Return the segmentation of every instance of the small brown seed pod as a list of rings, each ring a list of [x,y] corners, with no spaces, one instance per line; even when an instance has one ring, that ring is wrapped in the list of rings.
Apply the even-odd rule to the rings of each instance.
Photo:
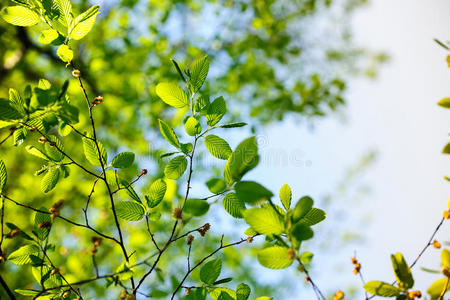
[[[194,236],[192,235],[188,235],[187,240],[187,245],[191,245],[194,240]]]
[[[172,212],[173,215],[175,219],[180,220],[182,219],[182,208],[180,207],[175,207]]]

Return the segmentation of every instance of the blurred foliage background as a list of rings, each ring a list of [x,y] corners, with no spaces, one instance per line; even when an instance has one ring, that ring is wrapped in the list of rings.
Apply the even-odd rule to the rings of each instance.
[[[121,174],[126,178],[133,178],[143,168],[149,169],[149,175],[139,182],[137,190],[146,190],[153,178],[161,176],[163,163],[159,158],[165,146],[160,140],[157,121],[161,116],[173,125],[180,124],[182,114],[174,114],[155,94],[156,82],[179,79],[170,59],[174,58],[183,65],[207,53],[211,63],[206,90],[211,96],[223,95],[234,119],[249,123],[253,132],[264,132],[264,125],[290,117],[301,127],[344,110],[346,85],[352,76],[374,77],[380,63],[386,60],[386,56],[357,46],[352,42],[351,17],[366,0],[306,0],[178,1],[128,0],[88,1],[73,1],[75,10],[83,11],[93,4],[102,6],[96,24],[88,36],[76,45],[76,62],[84,77],[90,95],[103,95],[105,100],[100,109],[94,111],[100,138],[111,154],[129,149],[138,154],[137,165]],[[45,78],[58,87],[70,76],[70,71],[58,60],[55,47],[38,44],[37,38],[42,27],[36,26],[26,29],[9,25],[0,19],[0,98],[7,98],[9,87],[22,91],[26,84],[36,84],[40,78]],[[40,190],[40,179],[32,174],[41,167],[40,160],[26,153],[23,145],[13,145],[10,139],[0,149],[0,156],[8,167],[9,176],[8,193],[12,198],[36,207],[50,206],[59,199],[68,200],[62,214],[82,221],[82,208],[93,181],[74,168],[70,180],[63,180],[53,192],[44,195]],[[78,280],[94,275],[89,253],[92,233],[58,222],[58,231],[51,234],[62,244],[55,250],[62,254],[57,264],[66,266],[66,278]],[[269,286],[262,283],[254,270],[242,266],[252,266],[252,260],[246,257],[246,251],[243,247],[236,249],[229,248],[224,254],[228,271],[237,279],[250,284],[257,295],[276,294],[286,286]],[[169,290],[172,283],[164,279],[166,274],[183,274],[185,262],[184,242],[179,242],[163,260],[157,275],[148,280],[147,290]],[[242,235],[242,230],[224,228],[223,210],[215,209],[209,211],[207,219],[212,223],[212,231],[201,246],[193,248],[198,255],[214,250],[222,233],[237,233],[228,235],[231,241]],[[108,211],[108,200],[102,186],[98,187],[93,198],[91,216],[98,228],[113,232]],[[144,224],[130,226],[123,223],[131,246],[139,257],[152,252],[152,244],[142,243],[147,240]],[[121,262],[121,250],[105,242],[99,251],[98,260],[101,272],[112,272]],[[13,288],[23,288],[24,282],[31,282],[31,273],[18,272],[14,266],[2,264],[0,270]],[[26,230],[32,226],[34,215],[9,203],[7,216]],[[76,136],[70,135],[64,139],[66,149],[77,160],[82,160],[81,140]],[[180,199],[176,182],[171,182],[162,209],[169,213]],[[117,297],[120,289],[112,290],[110,295],[102,294],[100,287],[106,282],[98,281],[89,285],[89,295],[102,299]],[[84,108],[82,96],[75,80],[71,80],[69,88],[72,104]],[[165,239],[170,219],[163,216],[162,222],[155,223],[153,230]],[[5,251],[10,252],[20,244],[20,238],[5,240]],[[88,128],[88,115],[82,112],[77,127],[81,131]],[[196,182],[205,181],[200,163],[194,174]],[[38,135],[32,135],[24,144],[36,144]],[[9,134],[9,128],[2,128],[0,133],[3,138]],[[201,225],[194,218],[188,226]],[[1,7],[11,4],[6,0],[1,0]]]

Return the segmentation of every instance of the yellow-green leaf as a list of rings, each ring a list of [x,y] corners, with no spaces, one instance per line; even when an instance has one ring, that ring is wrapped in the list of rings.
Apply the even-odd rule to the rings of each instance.
[[[73,58],[73,51],[67,45],[63,44],[64,45],[59,46],[57,50],[57,54],[59,57],[63,62],[68,62],[72,60]]]
[[[37,13],[26,7],[22,6],[10,6],[2,9],[1,14],[2,18],[7,22],[13,25],[20,26],[31,26],[36,24],[41,21],[40,17]]]
[[[293,263],[293,258],[288,255],[289,248],[284,247],[280,246],[274,246],[270,247],[260,250],[257,254],[257,258],[260,264],[265,267],[273,269],[283,269],[288,267]]]
[[[181,108],[185,107],[189,105],[189,100],[188,96],[185,91],[176,85],[172,83],[159,83],[156,87],[156,94],[167,104],[177,108]]]

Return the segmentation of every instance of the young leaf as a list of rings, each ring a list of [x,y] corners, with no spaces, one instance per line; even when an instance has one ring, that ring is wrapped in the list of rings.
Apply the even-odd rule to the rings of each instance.
[[[46,142],[44,146],[47,157],[49,157],[52,161],[59,162],[63,160],[65,155],[61,153],[58,149],[59,149],[64,152],[64,148],[61,142],[56,136],[51,135],[49,136],[48,137],[48,142]],[[55,143],[54,146],[53,145],[52,147],[53,143]]]
[[[197,135],[197,134],[201,133],[202,128],[199,122],[196,118],[192,117],[189,117],[184,125],[185,126],[185,130],[188,135],[193,136]]]
[[[290,187],[286,184],[284,184],[280,190],[279,196],[282,203],[285,209],[288,210],[290,207],[290,205],[292,197],[292,193]]]
[[[31,154],[42,159],[49,161],[51,160],[46,154],[37,148],[33,146],[29,145],[25,147],[26,151]]]
[[[188,96],[185,91],[176,85],[171,83],[159,83],[156,87],[156,93],[165,103],[169,105],[177,108],[181,108],[185,107],[189,105],[189,100]]]
[[[88,138],[83,138],[83,147],[85,156],[88,161],[94,166],[101,166],[101,164],[99,158],[98,150],[95,141],[92,140]],[[107,153],[101,142],[97,140],[98,148],[99,148],[103,164],[106,164],[107,158]],[[89,137],[91,137],[91,135],[89,134],[85,134]]]
[[[441,261],[443,266],[449,269],[450,269],[450,251],[447,249],[443,249],[441,253]],[[1,187],[0,190],[1,192]]]
[[[56,7],[59,13],[59,20],[60,18],[62,24],[68,27],[71,24],[72,20],[72,6],[70,0],[54,0],[53,2]]]
[[[193,92],[197,92],[201,87],[203,84],[207,76],[209,69],[209,63],[208,56],[205,56],[201,58],[194,61],[191,66],[190,73],[191,74],[190,81],[190,85],[193,90]]]
[[[71,39],[75,40],[79,40],[81,39],[89,33],[93,26],[96,20],[96,17],[99,12],[99,6],[97,5],[90,8],[86,11],[81,14],[74,19],[74,25],[72,30],[70,34]]]
[[[238,285],[236,291],[236,300],[246,300],[249,298],[251,291],[250,287],[246,284],[242,283]]]
[[[40,22],[41,20],[40,16],[35,12],[28,8],[23,6],[11,6],[2,8],[1,13],[2,18],[7,22],[13,25],[20,26],[31,26],[36,24]]]
[[[196,198],[192,199],[187,199],[183,212],[184,212],[193,216],[200,216],[205,215],[208,211],[210,206],[208,202],[204,200],[200,199],[194,199]]]
[[[280,246],[273,246],[260,250],[257,254],[257,258],[260,264],[265,267],[272,269],[283,269],[288,267],[292,264],[293,260],[288,254],[289,248],[284,247]]]
[[[64,62],[68,62],[72,61],[73,57],[73,51],[67,45],[63,44],[64,45],[59,46],[57,50],[57,54],[60,59]]]
[[[243,218],[243,211],[245,211],[246,210],[245,203],[238,198],[235,193],[229,193],[224,197],[223,201],[223,205],[225,209],[229,214],[235,218]]]
[[[221,96],[217,98],[209,105],[206,117],[207,123],[209,126],[213,126],[218,123],[226,112],[227,110],[225,101],[222,96]]]
[[[180,144],[177,136],[174,131],[167,123],[160,119],[159,118],[159,123],[160,131],[164,138],[171,144],[175,147],[178,148],[180,148]]]
[[[7,172],[6,167],[3,161],[1,159],[0,162],[0,193],[2,193],[5,186],[7,182]]]
[[[293,213],[293,219],[294,223],[298,221],[302,218],[312,209],[314,202],[312,198],[308,196],[304,196],[299,200],[294,208]]]
[[[216,281],[219,276],[221,272],[222,264],[222,262],[220,258],[216,258],[216,259],[210,261],[204,264],[200,270],[200,277],[201,281],[207,284],[212,284]]]
[[[124,201],[116,203],[115,208],[118,217],[128,221],[138,221],[142,219],[145,213],[144,207],[140,204],[134,201]]]
[[[233,128],[242,127],[247,125],[247,123],[241,122],[236,122],[234,123],[230,123],[217,126],[219,128]]]
[[[232,151],[229,145],[226,141],[219,137],[214,135],[209,135],[205,137],[205,145],[209,152],[215,157],[220,159],[227,160],[231,154],[233,152]]]
[[[153,208],[157,206],[163,199],[167,189],[167,185],[164,180],[160,179],[158,179],[152,183],[150,187],[148,196],[146,197],[147,201],[147,205],[151,208]]]
[[[276,234],[280,234],[284,232],[284,222],[278,214],[273,208],[269,207],[265,207],[263,208],[254,208],[245,210],[243,213],[245,221],[257,232],[261,234],[269,235]]]
[[[4,99],[0,99],[0,120],[10,121],[11,120],[17,120],[21,119],[22,115],[12,106],[10,105],[13,104],[9,101]]]
[[[209,290],[209,294],[213,300],[219,300],[219,297],[222,295],[227,294],[232,299],[236,299],[236,292],[233,290],[227,288],[219,287],[221,288],[217,288],[211,289]]]
[[[306,215],[301,218],[299,222],[308,226],[312,226],[322,221],[326,218],[326,214],[323,210],[316,208],[312,208]]]
[[[43,44],[49,44],[51,43],[59,37],[59,33],[56,30],[52,29],[42,30],[38,38],[38,41]]]
[[[42,192],[47,193],[53,189],[55,187],[59,180],[60,175],[60,171],[59,168],[50,168],[42,179],[41,182],[41,188]]]
[[[208,188],[211,193],[216,194],[223,192],[226,188],[226,184],[225,181],[219,178],[210,178],[206,183],[206,184]]]
[[[225,167],[224,174],[225,179],[228,184],[239,181],[247,172],[254,168],[258,164],[259,160],[258,149],[256,139],[255,137],[251,137],[246,139],[239,144],[234,152],[229,157]]]
[[[369,294],[385,297],[391,297],[398,296],[400,293],[400,289],[390,284],[384,282],[378,281],[368,281],[363,287]]]
[[[414,281],[410,268],[406,262],[402,254],[401,253],[398,253],[391,255],[391,259],[394,272],[396,278],[399,283],[399,286],[403,287],[407,289],[412,288],[414,284]]]
[[[450,154],[450,142],[448,143],[447,144],[443,149],[442,152],[444,154]]]
[[[112,163],[111,163],[114,168],[120,168],[122,169],[130,167],[133,163],[135,158],[135,154],[131,152],[121,152],[123,153],[119,153],[113,160]]]
[[[311,262],[314,254],[310,252],[306,251],[307,252],[303,252],[300,256],[300,260],[303,264],[307,264]]]
[[[7,260],[17,265],[24,265],[32,262],[30,255],[34,255],[36,256],[38,255],[40,250],[39,249],[36,245],[27,245],[20,247],[20,248],[9,255]]]
[[[445,108],[450,108],[450,98],[444,98],[442,99],[438,102],[438,106],[439,105]]]
[[[273,195],[273,193],[259,183],[252,181],[241,181],[235,184],[235,190],[238,197],[242,201],[251,205],[256,205],[264,202],[270,199]]]
[[[428,288],[427,293],[430,295],[431,299],[431,300],[435,300],[439,298],[443,291],[445,290],[445,293],[449,291],[450,289],[450,284],[447,284],[447,282],[448,278],[443,278],[436,281]]]
[[[313,233],[312,229],[308,226],[304,224],[301,223],[297,223],[292,227],[291,232],[292,236],[295,237],[298,242],[299,242],[310,239],[313,237]]]
[[[24,106],[25,108],[25,102],[17,90],[10,88],[9,91],[9,99],[11,103],[11,104],[21,115],[25,115],[25,111]]]
[[[187,159],[182,155],[178,156],[176,156],[176,157],[169,161],[164,170],[164,173],[167,178],[175,180],[181,177],[185,171],[187,167]]]
[[[45,222],[51,222],[51,215],[38,212],[37,212],[35,216],[35,220],[34,225],[36,234],[39,240],[45,240],[50,230],[50,227],[38,228],[40,227],[39,225]],[[41,208],[42,211],[48,211],[44,208]]]

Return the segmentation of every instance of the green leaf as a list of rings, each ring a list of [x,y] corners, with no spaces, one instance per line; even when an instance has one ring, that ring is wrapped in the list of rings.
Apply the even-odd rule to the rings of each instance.
[[[42,179],[41,182],[41,188],[42,192],[47,193],[49,192],[55,187],[59,180],[60,174],[59,168],[50,168]]]
[[[43,44],[49,44],[51,43],[59,37],[59,33],[56,30],[52,29],[42,30],[38,38],[38,41]]]
[[[29,131],[28,130],[26,127],[22,127],[15,130],[13,136],[13,144],[14,146],[18,146],[22,144],[24,142]]]
[[[385,297],[392,297],[397,296],[400,294],[400,290],[396,287],[390,284],[384,282],[378,281],[368,281],[363,287],[369,294]]]
[[[196,216],[200,216],[205,215],[208,211],[210,206],[208,202],[206,200],[198,199],[187,199],[183,211],[184,212],[191,215]]]
[[[438,299],[444,290],[444,288],[446,293],[447,292],[450,290],[450,284],[447,284],[447,278],[443,278],[436,281],[428,288],[427,293],[430,295],[431,299],[431,300],[435,300]],[[445,290],[446,285],[447,287]]]
[[[232,299],[235,299],[236,297],[236,292],[230,289],[221,287],[222,288],[218,288],[210,289],[209,291],[209,295],[215,300],[219,300],[220,295],[224,294],[225,293],[229,295]]]
[[[322,221],[326,218],[326,214],[323,210],[315,208],[312,208],[304,217],[303,216],[299,222],[309,226],[312,226]]]
[[[29,145],[25,147],[26,151],[31,154],[39,158],[49,161],[51,160],[46,154],[37,148],[33,146]]]
[[[445,108],[450,108],[450,98],[444,98],[442,99],[438,102],[438,106],[439,105]]]
[[[294,223],[295,223],[305,216],[308,212],[312,209],[314,202],[312,198],[308,196],[304,196],[297,202],[295,208],[294,206],[293,215],[293,219]]]
[[[210,178],[206,183],[207,186],[210,192],[214,194],[217,194],[222,192],[225,191],[226,187],[227,187],[225,181],[219,178]]]
[[[51,84],[47,79],[40,79],[38,83],[38,88],[44,90],[50,90],[52,85]]]
[[[235,151],[231,154],[226,163],[224,173],[225,181],[229,184],[239,181],[247,172],[256,167],[259,161],[258,149],[256,139],[255,137],[250,137],[241,142],[237,147]]]
[[[279,215],[273,208],[269,207],[265,207],[263,208],[254,208],[245,210],[243,213],[245,220],[255,231],[261,234],[269,235],[276,234],[278,235],[284,232],[284,223]]]
[[[35,245],[26,245],[21,247],[9,255],[7,260],[17,265],[23,265],[28,264],[32,262],[30,255],[34,255],[36,256],[38,255],[40,250],[38,249],[40,248]]]
[[[59,18],[63,24],[63,25],[70,26],[71,23],[73,18],[72,15],[72,6],[70,0],[53,0],[53,2],[60,15],[59,14]]]
[[[300,255],[300,259],[301,263],[306,264],[310,263],[312,261],[314,254],[310,252],[306,251],[304,252]]]
[[[246,300],[249,298],[251,291],[250,287],[246,284],[244,283],[242,283],[238,285],[236,291],[236,300]]]
[[[58,47],[57,52],[58,57],[64,62],[67,62],[72,61],[73,57],[73,51],[67,45],[63,44],[62,45]]]
[[[310,239],[314,236],[312,229],[308,226],[299,222],[292,227],[291,232],[292,236],[295,237],[298,242],[299,242]]]
[[[122,169],[130,167],[133,163],[135,158],[135,154],[131,152],[121,152],[123,153],[119,153],[113,160],[112,163],[111,163],[114,168],[120,168]]]
[[[180,144],[177,136],[174,131],[167,123],[160,119],[159,118],[159,123],[160,131],[164,138],[171,144],[175,147],[178,148],[180,148]]]
[[[99,154],[98,150],[100,150],[101,157],[104,165],[105,163],[106,165],[107,157],[107,153],[101,142],[97,140],[98,148],[97,150],[97,147],[96,142],[91,139],[89,139],[93,137],[89,133],[85,135],[90,138],[83,138],[83,147],[85,156],[88,161],[94,166],[101,166],[101,163],[99,159]]]
[[[247,123],[243,122],[233,122],[235,123],[230,123],[217,126],[219,128],[233,128],[242,127],[247,125]]]
[[[410,268],[406,262],[402,254],[401,253],[398,253],[391,255],[391,259],[394,272],[396,278],[399,283],[399,287],[403,287],[407,289],[412,288],[414,284],[414,281]]]
[[[289,185],[285,184],[284,184],[280,190],[279,195],[281,201],[285,209],[288,210],[290,207],[290,205],[292,197],[292,193],[290,188]]]
[[[175,180],[181,177],[185,171],[187,167],[187,159],[182,155],[178,156],[176,156],[176,157],[169,161],[164,170],[164,173],[167,178]]]
[[[202,128],[198,120],[197,119],[193,117],[189,117],[184,125],[186,133],[191,136],[194,136],[201,133]]]
[[[12,106],[10,101],[4,99],[0,99],[0,120],[4,120],[6,121],[13,120],[17,120],[21,119],[22,115]]]
[[[99,6],[98,5],[94,6],[93,6],[75,18],[73,28],[70,34],[71,39],[75,40],[79,40],[81,39],[89,33],[93,26],[96,20],[96,17],[99,12]]]
[[[38,238],[38,239],[42,241],[46,239],[50,231],[50,228],[48,227],[43,228],[39,228],[39,224],[43,223],[44,222],[51,222],[51,216],[48,214],[37,212],[35,216],[35,220],[34,225],[36,234]],[[42,211],[48,211],[44,208],[41,208]]]
[[[443,249],[441,252],[441,261],[443,266],[449,269],[450,269],[450,251],[447,249]],[[1,192],[1,187],[0,190]]]
[[[246,210],[245,203],[239,199],[235,193],[227,193],[223,200],[223,205],[225,209],[229,214],[235,218],[243,218],[243,211],[245,211]]]
[[[235,300],[235,298],[231,296],[226,292],[222,291],[217,299],[218,300]]]
[[[0,162],[0,193],[2,193],[5,186],[7,182],[7,172],[6,167],[3,161],[1,159]]]
[[[152,183],[150,187],[148,196],[146,197],[147,201],[147,205],[151,208],[153,208],[157,206],[163,199],[167,189],[167,185],[164,180],[160,179],[158,179]]]
[[[138,221],[142,219],[145,213],[144,207],[140,204],[134,201],[123,201],[115,204],[115,209],[118,217],[125,220],[130,221]]]
[[[200,272],[200,277],[201,281],[207,284],[212,284],[216,281],[219,276],[221,272],[222,264],[222,262],[220,258],[216,258],[216,259],[210,261],[206,263],[201,267]]]
[[[58,149],[58,148],[62,151],[64,151],[64,148],[61,142],[56,136],[52,135],[51,135],[49,136],[48,137],[48,142],[46,142],[44,146],[47,157],[49,157],[52,161],[59,162],[63,160],[65,155],[61,153]],[[55,146],[51,146],[50,144],[51,142],[55,143]]]
[[[119,187],[125,189],[129,197],[130,197],[134,200],[140,203],[142,203],[142,202],[135,190],[133,188],[128,181],[127,181],[122,178],[118,178]],[[117,184],[116,175],[111,171],[106,171],[107,175],[107,179],[111,186]]]
[[[185,91],[176,85],[172,83],[159,83],[156,87],[156,93],[165,103],[169,105],[177,108],[181,108],[185,107],[189,105],[189,100],[188,96]]]
[[[204,56],[204,57],[198,59],[193,62],[190,69],[190,85],[193,90],[193,92],[197,92],[200,89],[204,82],[207,76],[209,69],[209,63],[208,56]]]
[[[19,93],[19,92],[14,89],[10,88],[9,91],[9,99],[11,103],[11,104],[21,115],[25,115],[25,111],[24,106],[25,108],[25,102]]]
[[[447,144],[443,149],[442,152],[444,154],[450,154],[450,142],[448,143]]]
[[[208,110],[206,116],[207,123],[209,126],[213,126],[218,123],[226,112],[227,110],[225,101],[222,96],[221,96],[217,98],[209,105]]]
[[[40,22],[41,20],[40,16],[35,12],[28,8],[23,6],[10,6],[2,9],[1,14],[2,18],[7,22],[13,25],[20,26],[31,26],[36,24]]]
[[[229,145],[226,141],[219,137],[214,135],[209,135],[205,137],[205,145],[209,152],[215,157],[219,159],[227,160],[231,154],[233,152],[232,151]]]
[[[273,195],[273,193],[259,183],[252,181],[239,181],[235,186],[235,190],[238,197],[242,201],[251,205],[256,205],[264,202],[270,199]]]
[[[30,289],[15,289],[14,291],[19,294],[25,296],[34,297],[39,294],[42,296],[44,296],[48,293],[41,293],[41,291],[38,291]]]
[[[292,264],[293,260],[288,254],[289,248],[284,247],[280,246],[274,246],[265,248],[257,252],[257,258],[260,264],[265,267],[272,269],[283,269],[288,267]]]

